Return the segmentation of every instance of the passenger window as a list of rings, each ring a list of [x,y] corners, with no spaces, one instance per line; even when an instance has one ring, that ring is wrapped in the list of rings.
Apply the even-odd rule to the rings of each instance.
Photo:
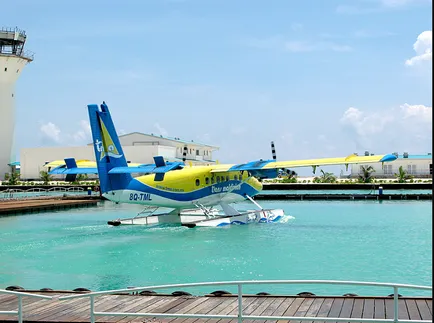
[[[205,181],[206,185],[209,185],[209,178],[207,177],[206,176]]]
[[[227,174],[226,179],[226,181],[229,181],[229,176]]]
[[[199,186],[200,184],[200,180],[198,179],[196,179],[196,186]]]
[[[211,184],[214,184],[215,182],[215,178],[213,177],[211,177]]]
[[[220,183],[220,176],[217,176],[217,183]]]
[[[236,175],[234,175],[234,180],[238,180],[238,176]]]

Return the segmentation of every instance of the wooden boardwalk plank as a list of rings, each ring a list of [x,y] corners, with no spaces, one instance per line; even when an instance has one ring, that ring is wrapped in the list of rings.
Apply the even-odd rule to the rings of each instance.
[[[328,317],[338,318],[342,309],[343,303],[344,303],[344,299],[342,298],[335,298],[333,302],[332,306],[328,315]]]
[[[306,297],[290,296],[286,297],[272,296],[244,296],[243,301],[243,315],[261,316],[338,317],[389,319],[393,318],[393,299],[389,297]],[[99,312],[166,313],[212,314],[223,315],[238,315],[238,297],[168,296],[106,295],[95,298],[95,310]],[[56,300],[47,300],[25,297],[23,299],[24,319],[28,322],[53,323],[76,322],[88,322],[90,318],[90,301],[88,297],[62,301]],[[432,320],[432,298],[413,298],[399,298],[399,318],[414,320]],[[150,317],[102,316],[97,318],[97,322],[106,323],[152,322],[177,323],[236,323],[238,320],[195,318],[162,318]],[[0,295],[0,310],[16,310],[18,305],[16,297],[11,295]],[[0,322],[16,322],[18,317],[1,315]],[[245,320],[245,323],[269,323],[275,321],[257,320]]]
[[[220,303],[216,306],[210,309],[206,314],[215,315],[217,315],[221,313],[227,307],[234,303],[237,303],[237,298],[234,298],[230,297],[232,298],[227,298]],[[191,319],[187,321],[190,323],[194,323],[192,322],[199,323],[203,323],[208,319],[202,318],[198,318],[200,319]]]
[[[341,311],[339,315],[339,317],[350,318],[353,310],[354,303],[354,299],[352,298],[346,298],[343,303]]]
[[[374,314],[375,306],[374,299],[368,298],[369,299],[365,299],[364,304],[362,316],[364,318],[374,318]]]
[[[264,316],[271,316],[275,314],[273,314],[284,301],[286,299],[282,298],[273,298],[273,301],[261,315]],[[255,320],[256,323],[264,323],[267,321],[263,320]]]
[[[394,317],[394,306],[393,299],[386,299],[385,301],[385,305],[386,319],[393,319]]]
[[[297,297],[285,311],[282,315],[283,316],[294,316],[294,315],[305,299],[306,298],[303,298]],[[276,322],[281,323],[286,322],[282,320],[279,320]]]
[[[150,305],[162,299],[157,296],[131,296],[130,295],[131,299],[127,299],[126,297],[121,298],[115,307],[111,306],[107,306],[105,302],[103,306],[94,306],[98,312],[113,312],[117,311],[128,312],[135,312],[139,308]],[[128,316],[98,316],[96,320],[98,322],[118,322],[127,317]]]
[[[292,298],[284,298],[284,300],[276,309],[273,313],[272,316],[282,316],[284,312],[288,309],[295,300],[295,297],[290,297]],[[274,322],[278,322],[275,320],[266,320],[265,322],[269,323]]]
[[[203,302],[199,304],[193,308],[184,313],[186,314],[202,314],[217,306],[224,301],[225,297],[209,297],[206,302]],[[178,318],[173,320],[170,322],[176,323],[180,323],[190,319],[182,318]]]
[[[425,300],[421,299],[415,300],[422,320],[432,320],[433,317],[431,312]]]
[[[305,298],[297,310],[294,314],[294,316],[299,317],[304,317],[308,311],[314,301],[314,298]],[[296,323],[301,323],[301,321],[297,320],[293,321],[290,321]]]
[[[432,299],[427,299],[425,300],[430,311],[432,314]]]
[[[317,317],[318,314],[324,302],[325,298],[316,297],[318,298],[314,298],[314,300],[309,309],[306,313],[305,317]],[[302,321],[305,322],[307,321]],[[313,322],[312,320],[311,322]]]
[[[139,313],[159,313],[159,308],[163,308],[176,300],[173,296],[164,296],[164,299],[156,302],[155,303],[143,306],[134,312]],[[131,317],[126,317],[126,322],[142,322],[146,320],[150,320],[153,318],[151,317],[139,317],[129,316]]]
[[[242,307],[243,311],[243,315],[244,313],[245,309],[257,299],[259,297],[249,297],[247,298],[243,298]],[[237,315],[238,313],[238,306],[236,303],[236,305],[229,308],[227,308],[231,310],[226,313],[228,315]],[[228,323],[234,320],[225,319],[221,319],[216,322],[221,323]]]
[[[251,312],[250,315],[255,316],[260,316],[272,303],[275,299],[275,298],[268,297],[264,297],[264,301]],[[257,321],[255,320],[244,320],[244,322],[248,323],[252,323]]]
[[[405,300],[407,307],[410,321],[411,320],[420,320],[421,318],[421,316],[417,307],[416,302],[414,299],[407,299]]]
[[[374,318],[379,319],[383,319],[386,317],[385,308],[385,301],[384,299],[376,298],[374,301]]]
[[[317,317],[328,317],[333,304],[334,300],[333,298],[326,298],[328,299],[324,299],[324,301],[321,306],[317,314]],[[317,321],[315,322],[322,323],[323,323],[323,321]]]
[[[352,312],[350,317],[353,318],[362,318],[363,314],[364,303],[364,299],[359,298],[355,298],[353,304]]]
[[[406,301],[405,299],[399,299],[398,302],[399,319],[403,319],[408,320],[409,318],[409,314]]]
[[[223,308],[218,314],[221,315],[230,315],[231,311],[235,313],[231,315],[237,315],[238,313],[238,298],[234,298],[233,302]],[[222,319],[204,319],[203,318],[204,322],[211,323],[216,323],[219,321],[224,320]],[[243,302],[247,301],[244,298]]]

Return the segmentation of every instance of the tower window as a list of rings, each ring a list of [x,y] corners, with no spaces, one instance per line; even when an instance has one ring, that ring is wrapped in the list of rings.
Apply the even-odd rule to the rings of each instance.
[[[5,67],[4,69],[5,73],[7,71],[7,67]]]

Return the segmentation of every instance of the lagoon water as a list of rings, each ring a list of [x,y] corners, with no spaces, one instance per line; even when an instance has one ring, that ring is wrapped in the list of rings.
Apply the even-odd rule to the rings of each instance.
[[[279,279],[309,279],[350,280],[432,285],[432,201],[290,201],[260,201],[264,207],[281,208],[294,218],[283,223],[191,229],[177,226],[153,227],[131,226],[111,227],[106,224],[108,220],[136,215],[142,208],[134,205],[116,205],[110,202],[101,202],[99,207],[7,217],[0,218],[0,288],[17,285],[30,289],[49,287],[55,289],[73,289],[79,287],[101,290],[161,284],[232,280]],[[245,292],[295,293],[309,291],[317,294],[340,295],[349,292],[366,295],[387,295],[393,292],[387,288],[313,285],[303,286],[264,285],[245,287]],[[223,288],[204,287],[184,290],[196,293],[204,293]],[[414,290],[401,290],[402,295],[426,295],[430,293]],[[238,208],[253,208],[247,202]],[[235,292],[234,288],[226,287],[222,289]]]

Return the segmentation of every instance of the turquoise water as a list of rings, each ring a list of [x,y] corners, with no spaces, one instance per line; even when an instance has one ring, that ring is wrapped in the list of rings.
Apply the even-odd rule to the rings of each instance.
[[[102,202],[99,207],[0,218],[0,289],[15,284],[32,290],[47,287],[57,289],[71,289],[82,287],[97,290],[187,282],[268,279],[315,279],[387,282],[432,285],[432,202],[418,201],[322,201],[306,202],[260,201],[264,207],[282,208],[294,218],[285,223],[267,224],[256,224],[218,228],[153,227],[131,226],[111,227],[106,224],[106,220],[134,216],[141,208],[133,205],[115,205],[110,202]],[[393,292],[386,288],[363,288],[355,286],[327,286],[323,285],[297,286],[268,285],[245,288],[245,292],[297,293],[308,290],[317,294],[341,294],[351,292],[366,295],[387,295]],[[183,290],[198,293],[205,293],[223,289],[235,292],[233,287],[203,287]],[[402,295],[425,295],[430,293],[412,290],[401,290]],[[243,204],[238,208],[251,208],[251,204]]]
[[[374,189],[367,189],[363,190],[352,189],[350,190],[262,190],[260,194],[378,194],[378,190]],[[383,194],[432,194],[432,190],[424,189],[417,189],[413,190],[403,189],[383,189]]]

